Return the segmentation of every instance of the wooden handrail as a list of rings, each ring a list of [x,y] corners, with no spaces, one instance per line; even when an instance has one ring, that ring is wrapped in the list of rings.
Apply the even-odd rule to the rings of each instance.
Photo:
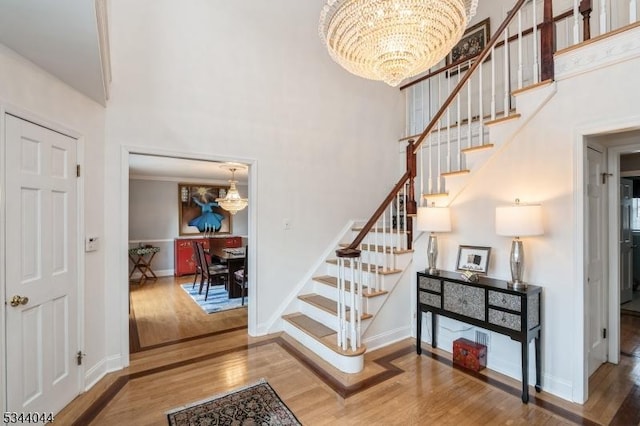
[[[360,251],[359,246],[388,206],[392,203],[399,191],[409,182],[411,188],[413,188],[413,180],[416,174],[415,156],[425,138],[432,130],[471,76],[489,54],[492,48],[497,43],[501,36],[522,6],[528,0],[517,0],[505,19],[491,38],[481,53],[477,55],[475,60],[467,72],[459,81],[457,85],[416,141],[410,140],[407,149],[407,170],[376,210],[348,247],[336,250],[337,257],[360,257]],[[414,190],[408,194],[407,214],[415,214],[416,207]],[[459,61],[451,65],[450,68],[466,61]],[[552,0],[544,0],[546,5]]]
[[[433,129],[462,89],[466,83],[471,77],[476,70],[490,53],[492,48],[496,43],[510,23],[516,15],[518,11],[527,0],[518,0],[498,29],[487,43],[485,47],[467,72],[460,80],[449,96],[444,102],[441,107],[432,118],[430,122],[415,142],[414,153],[417,153],[422,143],[426,137]]]
[[[397,194],[411,177],[408,170],[400,179],[364,226],[351,244],[348,247],[335,251],[339,257],[359,257],[353,255],[361,253],[358,248],[360,244],[371,230],[376,222],[383,213],[387,207],[394,199]]]
[[[399,90],[404,90],[425,80],[429,79],[469,61],[475,61],[479,53],[472,56],[454,62],[409,82],[399,87]],[[591,13],[590,4],[591,0],[582,0],[588,2],[590,8],[582,14],[586,16],[584,24],[585,40],[589,39],[589,19],[587,15]],[[569,9],[564,12],[557,15],[553,18],[554,23],[564,20],[573,16],[573,9]],[[534,27],[532,26],[520,32],[523,37],[533,33]],[[520,35],[516,34],[509,37],[507,42],[511,43],[517,41]],[[499,40],[495,46],[496,48],[503,47],[505,43],[504,40]],[[541,30],[543,26],[543,22],[536,25],[536,29]]]

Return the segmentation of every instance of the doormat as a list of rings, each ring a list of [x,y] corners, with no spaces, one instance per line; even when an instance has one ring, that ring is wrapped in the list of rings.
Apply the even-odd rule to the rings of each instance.
[[[191,283],[181,285],[182,289],[208,314],[221,311],[243,307],[241,303],[241,298],[229,299],[227,290],[226,290],[224,285],[210,286],[207,299],[205,302],[205,295],[204,291],[206,287],[203,287],[202,295],[198,293],[199,287],[199,283],[196,283],[195,287],[192,288],[192,283]],[[246,307],[249,299],[245,297],[245,305]]]
[[[169,426],[204,425],[218,426],[228,425],[302,425],[295,416],[265,380],[261,379],[258,383],[232,391],[229,393],[174,409],[167,413]]]

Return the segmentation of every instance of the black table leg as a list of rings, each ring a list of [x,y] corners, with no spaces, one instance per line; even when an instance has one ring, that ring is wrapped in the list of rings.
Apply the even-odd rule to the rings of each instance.
[[[417,315],[416,332],[416,350],[418,355],[422,354],[421,345],[421,340],[422,318],[422,311],[418,305]]]
[[[536,368],[536,384],[535,386],[536,392],[541,392],[541,359],[540,336],[540,332],[539,330],[534,338],[535,349],[535,353],[536,361],[535,360]]]
[[[431,311],[432,327],[432,347],[435,348],[437,347],[437,339],[436,335],[437,325],[437,317],[435,313]]]
[[[522,402],[527,404],[529,400],[528,387],[528,343],[526,339],[521,343],[522,371]]]

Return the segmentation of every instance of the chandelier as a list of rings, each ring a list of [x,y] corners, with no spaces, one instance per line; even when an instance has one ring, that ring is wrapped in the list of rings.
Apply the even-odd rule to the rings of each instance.
[[[227,169],[233,174],[231,180],[229,180],[230,186],[224,198],[216,198],[215,201],[219,204],[221,208],[228,211],[234,216],[239,211],[244,209],[248,204],[248,199],[242,199],[236,187],[235,172],[236,170],[245,168],[244,166],[235,164],[227,164],[227,165],[220,166]]]
[[[406,78],[414,76],[428,69],[442,60],[461,38],[468,23],[475,14],[478,0],[329,0],[321,12],[319,26],[320,37],[326,45],[332,59],[353,74],[369,79],[383,81],[394,87]]]

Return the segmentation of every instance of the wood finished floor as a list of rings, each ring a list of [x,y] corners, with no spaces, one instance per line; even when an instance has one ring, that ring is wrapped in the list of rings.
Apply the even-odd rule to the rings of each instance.
[[[285,335],[271,335],[258,338],[249,337],[246,332],[246,309],[240,309],[201,317],[198,306],[182,301],[179,284],[191,278],[180,279],[166,278],[131,289],[132,306],[140,345],[132,354],[130,368],[108,375],[89,391],[79,396],[56,417],[55,425],[167,425],[165,412],[173,408],[229,391],[265,378],[304,425],[425,425],[534,424],[539,425],[590,424],[639,425],[640,418],[640,317],[623,315],[622,320],[622,355],[620,365],[604,364],[590,380],[591,396],[585,405],[572,404],[543,392],[537,395],[531,387],[532,399],[528,405],[520,402],[520,383],[490,370],[475,375],[451,366],[449,353],[423,345],[423,356],[416,356],[414,340],[407,339],[377,351],[367,352],[364,372],[354,375],[340,373]]]

